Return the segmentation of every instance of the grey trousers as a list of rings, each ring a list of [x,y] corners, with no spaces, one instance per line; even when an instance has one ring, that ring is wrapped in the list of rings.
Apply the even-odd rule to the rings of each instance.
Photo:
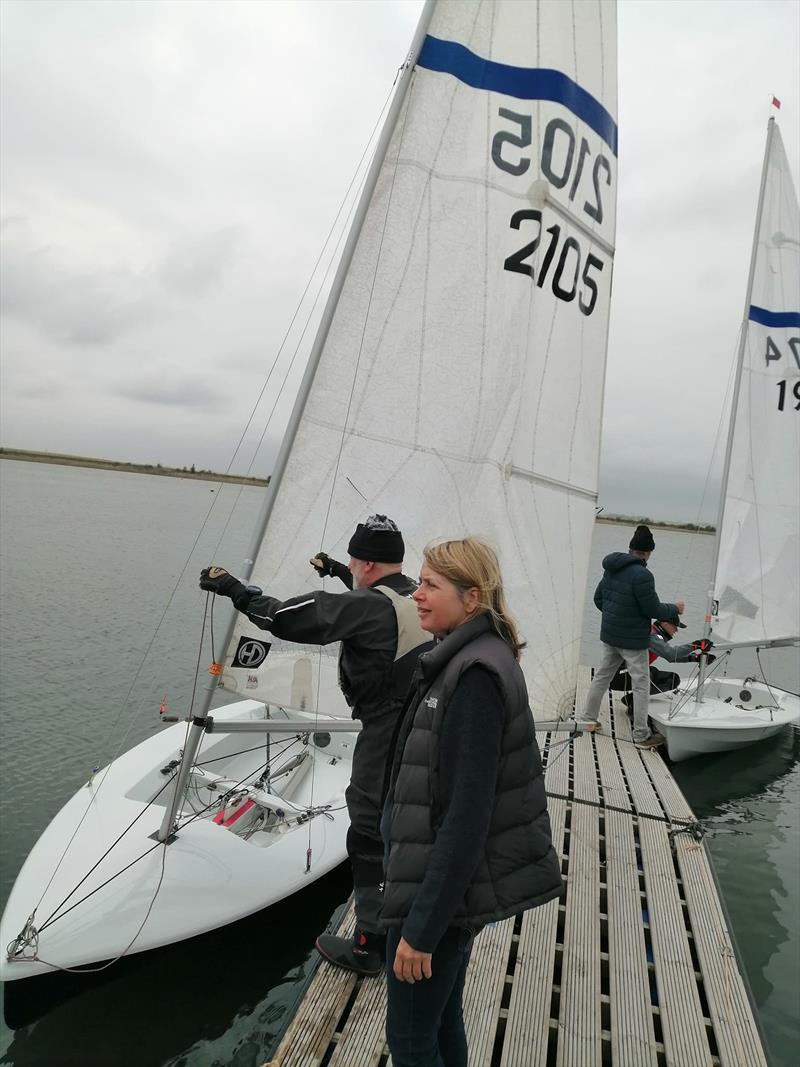
[[[603,643],[603,659],[595,674],[587,696],[582,716],[583,721],[598,721],[601,701],[607,697],[610,682],[620,666],[624,663],[630,675],[633,694],[633,739],[638,742],[646,740],[651,734],[648,722],[650,683],[648,649],[634,650],[617,648]]]

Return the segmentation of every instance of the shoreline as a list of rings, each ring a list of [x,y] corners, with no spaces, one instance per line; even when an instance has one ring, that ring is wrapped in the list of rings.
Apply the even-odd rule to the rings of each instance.
[[[250,476],[219,473],[207,470],[197,470],[193,468],[177,468],[156,464],[141,464],[123,461],[114,461],[91,457],[83,457],[65,454],[6,448],[0,448],[0,459],[4,459],[88,468],[169,477],[253,486],[263,488],[269,484],[269,478],[259,478]]]
[[[268,486],[269,478],[220,473],[207,470],[194,470],[190,468],[178,468],[155,464],[142,464],[65,454],[0,447],[0,459],[4,459],[97,469],[235,484],[249,485],[262,488]],[[660,520],[613,514],[603,514],[595,517],[596,523],[626,526],[635,526],[642,523],[656,529],[712,535],[716,532],[714,525],[676,521]]]
[[[595,517],[595,523],[601,523],[634,527],[640,524],[644,524],[654,529],[659,529],[700,534],[712,535],[716,533],[716,529],[713,525],[696,523],[664,520],[654,520],[647,517],[643,518],[621,515],[603,515]]]

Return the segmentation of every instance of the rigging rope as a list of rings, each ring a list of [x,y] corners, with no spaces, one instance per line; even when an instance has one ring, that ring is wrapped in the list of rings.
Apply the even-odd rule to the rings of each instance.
[[[363,181],[359,176],[391,99],[396,80],[396,76],[381,106],[360,158],[353,171],[347,186],[271,365],[224,472],[229,475],[233,465],[243,446],[263,398],[267,391],[316,276],[319,287],[310,309],[306,310],[304,325],[289,366],[284,372],[276,397],[247,468],[247,475],[251,473],[265,436],[272,422],[279,398],[283,393],[296,361],[303,340],[337,255],[353,210],[352,203],[345,216],[342,231],[332,246],[331,242],[355,187]],[[185,557],[185,563],[171,589],[162,613],[145,648],[135,674],[100,747],[100,756],[93,761],[92,767],[98,767],[117,758],[126,745],[132,729],[149,697],[144,693],[137,702],[126,731],[108,759],[110,739],[119,737],[118,726],[123,713],[131,704],[133,695],[171,607],[211,516],[218,504],[220,496],[216,493],[200,524],[195,537]],[[244,487],[240,486],[217,544],[219,546],[235,512]],[[318,276],[320,266],[327,255],[331,257],[321,281]]]
[[[355,387],[363,353],[365,336],[370,317],[378,271],[381,259],[388,220],[391,211],[396,177],[405,129],[405,124],[410,104],[406,103],[395,162],[379,241],[371,283],[353,371],[347,406],[343,421],[338,450],[331,479],[326,510],[321,533],[320,544],[325,544],[335,491],[353,402]],[[320,647],[317,654],[317,674],[315,712],[315,726],[319,721],[319,714],[322,676],[322,651]],[[312,854],[311,837],[311,828],[309,824],[306,858],[307,862],[306,871],[310,871]],[[314,795],[316,766],[314,761],[312,765],[311,792],[312,801]],[[367,499],[357,487],[353,486],[366,503]],[[395,78],[395,84],[403,68],[401,66]],[[413,90],[413,82],[409,89],[409,101]]]
[[[181,570],[171,589],[162,613],[148,641],[132,680],[100,746],[100,755],[93,761],[90,779],[87,785],[93,788],[93,793],[75,829],[66,843],[33,911],[33,916],[57,874],[70,847],[84,822],[93,802],[95,802],[105,782],[109,770],[125,747],[134,724],[139,717],[147,698],[144,693],[139,699],[125,731],[110,758],[106,760],[109,747],[109,740],[117,734],[117,728],[123,713],[131,704],[133,695],[164,624],[166,617],[199,543],[200,538],[206,529],[211,515],[218,503],[219,495],[215,495],[198,529]],[[230,473],[233,464],[242,447],[259,406],[268,386],[315,277],[353,189],[392,95],[396,81],[396,76],[386,97],[336,213],[301,296],[282,339],[268,373],[225,470],[226,474]],[[255,460],[275,411],[278,399],[282,393],[295,362],[301,343],[312,317],[342,240],[341,233],[333,248],[331,260],[324,275],[318,292],[309,311],[293,356],[263,430],[259,442],[248,467],[248,475],[252,470]],[[195,669],[188,716],[190,721],[195,702],[200,663],[200,651]],[[229,512],[225,526],[218,542],[218,546],[232,518],[242,491],[241,486]],[[94,777],[104,762],[109,762],[105,772],[94,787]],[[214,654],[213,633],[213,603],[211,609],[212,655]],[[203,619],[203,633],[205,628],[208,609],[208,597]],[[119,841],[136,821],[138,817],[120,835]],[[345,222],[349,221],[353,208],[351,204]],[[163,785],[156,796],[163,792]],[[202,633],[200,646],[202,649]],[[189,727],[187,723],[187,737]]]
[[[84,896],[74,902],[71,906],[62,912],[61,909],[113,849],[154,803],[164,790],[175,781],[175,774],[167,780],[153,797],[99,858],[91,868],[38,928],[31,926],[36,908],[29,918],[26,928],[30,927],[38,936],[49,926],[58,921],[137,863],[148,856],[158,847],[167,842],[157,842]],[[233,784],[222,794],[207,804],[199,811],[195,811],[177,826],[177,830],[183,830],[194,821],[202,817],[212,809],[225,803],[227,799],[239,789],[248,779],[253,778],[261,772],[265,765],[261,764]],[[330,811],[342,810],[331,806],[308,807],[298,808],[308,821],[320,814],[327,816]],[[301,739],[301,734],[285,739],[285,748],[283,754]],[[155,900],[155,895],[148,910],[148,914]],[[143,927],[144,922],[136,934],[137,938]],[[255,751],[258,747],[244,751]],[[163,879],[159,879],[158,890]],[[17,940],[24,937],[24,931]],[[230,756],[218,757],[221,758],[230,758]]]

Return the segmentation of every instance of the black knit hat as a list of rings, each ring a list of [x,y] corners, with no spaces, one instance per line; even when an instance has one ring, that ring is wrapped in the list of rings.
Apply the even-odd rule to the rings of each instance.
[[[395,523],[384,515],[375,514],[368,517],[365,523],[359,523],[348,545],[348,552],[351,557],[367,562],[386,563],[403,563],[405,549],[402,535]]]
[[[646,551],[652,552],[656,546],[651,532],[648,526],[644,525],[638,525],[629,544],[629,550]]]

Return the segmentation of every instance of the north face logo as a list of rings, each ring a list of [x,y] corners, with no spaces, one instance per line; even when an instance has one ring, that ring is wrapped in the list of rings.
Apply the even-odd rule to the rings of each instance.
[[[436,708],[438,704],[438,698],[434,697],[430,697],[425,700],[425,705],[432,709]]]

